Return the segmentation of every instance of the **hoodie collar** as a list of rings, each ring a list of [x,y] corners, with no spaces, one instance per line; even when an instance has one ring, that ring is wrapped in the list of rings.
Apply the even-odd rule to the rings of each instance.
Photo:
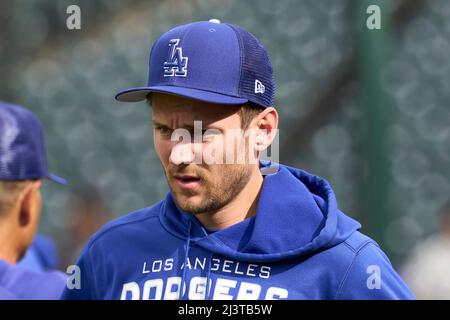
[[[274,173],[265,175],[257,207],[256,215],[240,222],[228,228],[208,234],[199,221],[192,214],[179,210],[175,204],[171,193],[168,194],[161,209],[160,216],[161,223],[169,232],[178,237],[185,240],[189,238],[192,244],[198,245],[209,251],[242,261],[275,261],[284,260],[308,254],[331,246],[343,241],[360,227],[359,223],[348,217],[338,210],[334,193],[329,184],[323,179],[301,170],[278,164],[261,163],[261,171],[266,171],[270,167],[279,169]]]

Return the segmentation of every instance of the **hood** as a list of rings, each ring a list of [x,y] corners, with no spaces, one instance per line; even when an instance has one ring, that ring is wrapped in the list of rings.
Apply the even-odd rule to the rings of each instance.
[[[171,193],[168,194],[161,208],[159,217],[162,224],[166,230],[176,236],[213,253],[219,254],[239,261],[264,262],[281,261],[308,255],[336,245],[344,241],[361,226],[358,222],[347,216],[338,209],[334,193],[328,182],[322,178],[298,169],[279,164],[261,162],[260,167],[262,172],[272,168],[279,168],[275,173],[264,175],[264,179],[258,202],[256,215],[230,227],[209,234],[193,214],[181,211],[175,204]]]

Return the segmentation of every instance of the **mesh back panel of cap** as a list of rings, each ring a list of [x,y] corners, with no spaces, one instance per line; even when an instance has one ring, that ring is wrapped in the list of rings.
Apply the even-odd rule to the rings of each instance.
[[[45,153],[45,148],[43,132],[41,123],[35,115],[26,109],[15,105],[4,104],[0,106],[0,180],[18,180],[38,179],[47,176],[47,167]]]
[[[274,82],[272,65],[266,49],[263,47],[255,37],[245,30],[235,25],[228,24],[236,33],[241,49],[241,73],[239,87],[239,95],[248,99],[252,102],[265,107],[273,106],[275,86]],[[255,93],[255,85],[256,79],[264,85],[264,93]]]

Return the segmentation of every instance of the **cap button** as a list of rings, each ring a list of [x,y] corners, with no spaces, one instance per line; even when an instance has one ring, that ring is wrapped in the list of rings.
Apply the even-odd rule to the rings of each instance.
[[[214,23],[221,23],[219,19],[210,19],[209,22]]]

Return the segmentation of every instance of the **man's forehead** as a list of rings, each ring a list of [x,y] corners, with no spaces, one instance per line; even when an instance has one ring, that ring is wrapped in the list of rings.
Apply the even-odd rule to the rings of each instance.
[[[198,121],[196,120],[212,122],[218,121],[236,114],[240,108],[240,106],[232,105],[225,105],[209,103],[201,101],[173,95],[163,94],[153,94],[151,101],[153,115],[154,119],[159,119],[182,118],[187,121]]]

